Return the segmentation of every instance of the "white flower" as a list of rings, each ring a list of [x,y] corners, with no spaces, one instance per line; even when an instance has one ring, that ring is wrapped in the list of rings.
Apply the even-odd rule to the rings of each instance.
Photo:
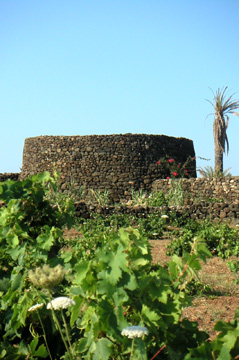
[[[163,215],[161,215],[162,220],[163,219],[165,219],[169,218],[169,216],[165,214]]]
[[[34,305],[27,310],[30,312],[32,312],[42,307],[43,307],[44,304],[42,303],[38,304],[40,303]]]
[[[67,297],[58,297],[54,299],[47,304],[47,309],[51,309],[51,306],[54,310],[65,309],[72,305],[75,305],[75,301]]]
[[[148,329],[146,327],[136,326],[129,326],[122,330],[121,334],[122,336],[126,336],[130,339],[132,339],[137,337],[139,338],[144,336],[142,335],[148,335]]]

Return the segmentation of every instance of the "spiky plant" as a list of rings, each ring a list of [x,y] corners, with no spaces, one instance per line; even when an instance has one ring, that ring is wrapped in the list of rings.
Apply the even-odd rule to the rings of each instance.
[[[218,88],[215,94],[212,90],[214,96],[213,101],[207,100],[214,108],[214,115],[213,130],[215,154],[215,162],[214,173],[223,173],[223,153],[227,151],[227,155],[229,151],[229,143],[227,135],[227,131],[229,120],[228,114],[233,114],[239,116],[234,110],[239,109],[239,101],[232,100],[233,94],[226,99],[225,94],[227,87],[222,87],[222,89]]]
[[[232,176],[230,172],[228,171],[231,169],[227,169],[222,172],[217,171],[215,172],[214,168],[211,166],[206,166],[205,168],[201,168],[201,167],[197,169],[200,174],[203,178],[207,178],[222,177],[230,177]]]

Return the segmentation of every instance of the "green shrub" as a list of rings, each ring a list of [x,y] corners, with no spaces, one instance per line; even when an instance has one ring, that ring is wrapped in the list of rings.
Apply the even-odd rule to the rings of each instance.
[[[237,229],[232,229],[229,225],[221,223],[213,224],[209,220],[203,221],[195,221],[189,220],[183,227],[175,240],[169,245],[169,249],[168,254],[172,254],[176,253],[177,255],[181,256],[184,251],[190,252],[191,247],[194,237],[198,237],[205,241],[209,249],[213,254],[218,256],[222,258],[227,258],[232,255],[239,256],[239,246],[238,242],[239,234]]]
[[[149,196],[147,199],[147,205],[150,206],[160,207],[161,206],[167,206],[168,204],[168,202],[165,196],[162,191],[153,191]]]
[[[73,224],[73,209],[71,201],[51,202],[47,196],[48,192],[55,189],[55,180],[47,173],[31,177],[21,182],[8,181],[0,184],[0,199],[5,202],[0,211],[0,252],[1,256],[0,279],[0,358],[8,360],[38,359],[43,358],[73,360],[82,358],[95,360],[150,359],[158,357],[169,360],[204,359],[226,359],[235,358],[238,353],[238,317],[231,323],[217,322],[216,329],[222,331],[213,342],[208,342],[208,334],[198,330],[197,323],[181,319],[183,308],[189,304],[190,298],[187,294],[187,287],[200,269],[200,261],[205,261],[210,254],[203,236],[191,240],[190,252],[183,251],[181,258],[174,254],[167,268],[158,265],[152,266],[149,242],[143,235],[143,231],[148,234],[164,225],[161,214],[144,219],[125,217],[99,218],[95,220],[95,229],[90,228],[90,222],[82,221],[82,234],[89,237],[90,229],[94,241],[98,230],[99,239],[103,239],[100,246],[91,245],[92,256],[87,256],[87,247],[90,243],[64,238],[62,228]],[[131,227],[117,229],[120,224],[128,224],[133,221],[137,222],[138,230]],[[128,335],[132,326],[136,326],[139,337],[131,339]],[[196,230],[196,225],[190,225],[186,231]]]

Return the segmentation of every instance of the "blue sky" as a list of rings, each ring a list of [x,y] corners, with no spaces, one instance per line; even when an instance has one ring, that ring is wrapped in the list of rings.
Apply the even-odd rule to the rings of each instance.
[[[160,134],[193,139],[197,160],[197,166],[214,166],[214,147],[212,130],[213,116],[206,117],[214,109],[205,99],[212,100],[213,96],[210,87],[214,91],[224,86],[228,86],[228,95],[235,93],[234,98],[239,100],[239,0],[48,0],[0,0],[0,106],[1,132],[0,151],[1,155],[0,172],[19,172],[22,164],[22,155],[25,138],[43,135],[78,135],[132,133]],[[239,117],[231,115],[229,123],[228,134],[230,145],[229,156],[224,158],[224,169],[231,168],[232,175],[239,175],[238,151]],[[199,160],[199,157],[210,159],[210,161]]]

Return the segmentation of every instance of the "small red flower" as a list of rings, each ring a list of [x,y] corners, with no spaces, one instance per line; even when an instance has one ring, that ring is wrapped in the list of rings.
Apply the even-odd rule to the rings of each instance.
[[[170,179],[169,175],[167,178],[166,176],[166,179]]]
[[[174,159],[169,159],[168,161],[169,163],[173,163],[174,161]]]
[[[179,174],[175,172],[174,173],[173,171],[173,175],[176,176]]]
[[[156,163],[160,165],[162,163],[160,161],[156,161],[158,162]]]

